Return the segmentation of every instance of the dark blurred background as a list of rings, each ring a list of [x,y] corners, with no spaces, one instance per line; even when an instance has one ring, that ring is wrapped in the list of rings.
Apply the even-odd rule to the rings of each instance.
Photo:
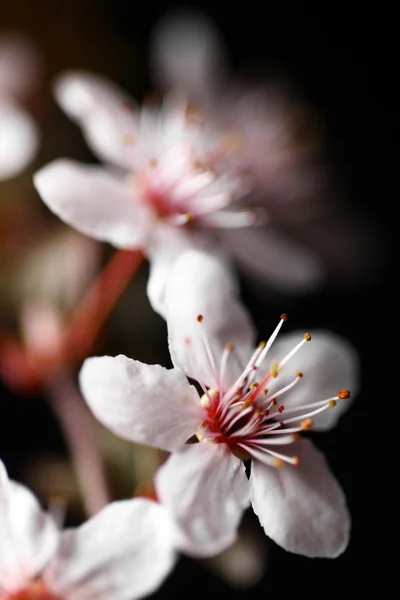
[[[386,413],[379,409],[395,399],[387,382],[393,378],[397,351],[390,346],[396,320],[393,287],[397,270],[393,228],[398,193],[396,172],[398,159],[399,111],[394,92],[394,47],[390,48],[391,36],[384,33],[392,15],[371,14],[364,8],[354,15],[347,9],[324,5],[318,7],[248,1],[240,4],[207,2],[179,4],[125,0],[13,1],[0,0],[0,29],[27,33],[37,45],[43,57],[44,83],[39,100],[31,106],[42,130],[43,142],[33,165],[23,176],[24,189],[29,191],[32,172],[59,155],[85,160],[93,159],[78,130],[56,107],[46,86],[56,74],[67,68],[84,68],[108,75],[139,100],[153,85],[148,68],[148,43],[156,20],[169,9],[184,6],[201,9],[214,19],[226,43],[234,68],[250,68],[268,77],[271,73],[282,72],[293,82],[303,99],[311,105],[321,123],[327,154],[348,199],[371,226],[372,262],[354,270],[349,281],[328,284],[317,292],[303,296],[275,295],[263,301],[243,279],[243,297],[263,339],[272,329],[280,312],[290,313],[289,329],[327,328],[349,339],[359,352],[362,368],[361,390],[351,408],[333,431],[313,437],[325,454],[345,491],[353,521],[352,539],[346,553],[336,560],[307,559],[289,554],[264,539],[269,565],[261,581],[251,588],[236,588],[208,567],[208,563],[184,558],[155,597],[160,599],[175,596],[177,592],[190,596],[266,597],[275,591],[285,595],[302,592],[308,598],[328,597],[377,585],[383,546],[386,471]],[[39,495],[46,486],[36,478],[38,465],[47,460],[51,468],[66,468],[61,458],[68,456],[59,427],[40,396],[23,396],[1,382],[0,454],[13,478],[27,482]],[[102,353],[124,353],[144,361],[169,365],[164,322],[149,308],[145,290],[147,273],[145,265],[117,305],[95,351]],[[28,193],[43,214],[48,213],[32,188]],[[0,186],[2,197],[9,193],[15,181]],[[340,230],[330,239],[333,248],[340,245]]]

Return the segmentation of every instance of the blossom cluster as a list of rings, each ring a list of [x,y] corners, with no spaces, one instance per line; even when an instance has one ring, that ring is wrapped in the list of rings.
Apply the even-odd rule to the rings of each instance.
[[[89,520],[76,528],[65,527],[51,504],[46,512],[28,488],[12,480],[0,460],[0,600],[130,600],[152,594],[171,573],[181,553],[196,558],[215,557],[234,545],[245,510],[252,509],[266,535],[286,551],[309,557],[335,558],[345,551],[349,542],[351,520],[344,492],[308,432],[331,429],[349,405],[358,387],[358,356],[349,342],[329,330],[281,333],[289,316],[282,312],[273,331],[260,342],[251,316],[241,297],[237,268],[244,268],[256,284],[296,292],[310,290],[325,276],[322,257],[268,228],[280,210],[302,215],[302,222],[327,207],[316,200],[323,184],[312,168],[312,147],[287,143],[291,110],[282,104],[282,92],[240,86],[232,81],[223,97],[220,87],[224,71],[216,35],[206,24],[199,27],[177,21],[158,30],[153,49],[154,68],[164,95],[160,100],[148,96],[141,107],[120,88],[100,74],[76,70],[58,74],[52,90],[59,106],[79,129],[98,162],[86,165],[70,158],[59,158],[40,167],[33,175],[33,186],[46,206],[69,227],[85,241],[77,255],[51,255],[63,287],[62,296],[77,299],[86,280],[97,267],[97,258],[89,259],[91,239],[116,247],[116,255],[134,260],[118,274],[129,278],[145,258],[150,266],[146,290],[151,307],[165,320],[172,367],[144,363],[124,355],[94,355],[92,341],[123,284],[108,274],[94,304],[92,295],[66,329],[59,312],[33,302],[23,312],[24,343],[18,346],[1,337],[0,368],[5,381],[24,389],[35,384],[61,400],[69,392],[64,373],[79,362],[78,384],[83,403],[103,426],[122,439],[161,450],[163,458],[155,471],[151,497],[97,498]],[[18,129],[31,144],[10,140],[10,145],[25,154],[11,153],[0,136],[0,176],[5,177],[24,167],[38,141],[32,121],[17,107],[14,90],[10,90],[9,57],[0,42],[0,120],[19,119]],[[68,421],[68,407],[58,413]]]

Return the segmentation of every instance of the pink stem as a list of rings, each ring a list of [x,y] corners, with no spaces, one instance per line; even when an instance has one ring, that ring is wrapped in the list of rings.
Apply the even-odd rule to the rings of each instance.
[[[105,469],[96,437],[94,429],[95,422],[80,393],[76,382],[72,374],[68,370],[58,372],[56,376],[45,383],[45,389],[48,401],[54,413],[58,420],[68,446],[71,459],[73,463],[88,516],[95,514],[110,502],[110,496]]]

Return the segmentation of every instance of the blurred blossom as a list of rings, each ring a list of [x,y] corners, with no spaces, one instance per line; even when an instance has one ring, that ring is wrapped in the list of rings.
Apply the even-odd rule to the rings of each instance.
[[[267,77],[250,78],[233,72],[225,45],[213,20],[200,11],[180,8],[161,18],[154,28],[149,48],[151,69],[156,88],[163,90],[178,89],[201,107],[211,126],[230,130],[237,140],[237,151],[231,154],[233,174],[245,173],[251,190],[246,199],[248,206],[263,206],[269,217],[266,225],[256,230],[222,231],[221,235],[242,267],[244,277],[250,276],[260,291],[271,290],[295,293],[312,291],[329,281],[353,284],[371,276],[380,259],[382,240],[376,223],[372,223],[366,214],[356,210],[329,162],[323,144],[322,117],[301,99],[284,74]]]
[[[155,474],[155,487],[158,499],[167,506],[177,525],[178,546],[193,556],[212,556],[227,548],[235,541],[242,514],[251,503],[267,535],[286,550],[307,556],[336,557],[344,551],[349,539],[350,518],[343,492],[331,473],[325,459],[308,440],[298,440],[298,434],[313,427],[323,430],[333,427],[340,415],[349,405],[349,391],[342,386],[358,389],[358,356],[347,341],[328,332],[316,331],[310,349],[299,351],[312,338],[295,332],[275,340],[287,316],[283,316],[269,340],[254,348],[254,330],[248,314],[238,300],[236,282],[221,262],[207,254],[190,250],[177,259],[171,270],[166,293],[167,324],[171,357],[175,368],[169,370],[157,365],[147,365],[121,355],[87,358],[80,372],[81,391],[89,406],[98,420],[118,435],[134,442],[160,448],[172,454]],[[251,459],[251,475],[247,479],[243,462]],[[201,398],[194,386],[189,384],[185,376],[198,382]],[[290,361],[292,373],[285,366]]]
[[[41,72],[40,61],[37,50],[30,40],[19,34],[5,33],[0,33],[0,180],[10,178],[16,175],[27,166],[34,156],[38,147],[39,137],[37,127],[28,113],[24,110],[23,105],[38,84]]]
[[[177,556],[174,550],[172,531],[165,509],[155,502],[140,498],[113,502],[80,527],[61,531],[58,526],[59,510],[46,512],[42,510],[38,501],[27,488],[8,479],[5,467],[0,460],[0,599],[5,600],[16,600],[26,598],[38,600],[85,600],[113,598],[117,600],[133,600],[152,593],[159,587],[174,567]]]
[[[12,319],[17,325],[19,333],[14,337],[16,332],[10,329],[10,318],[3,339],[0,337],[0,374],[10,385],[18,387],[33,384],[42,371],[51,377],[53,360],[55,363],[61,352],[67,324],[74,310],[100,269],[100,247],[96,242],[64,226],[58,226],[54,229],[40,231],[38,239],[21,258],[18,252],[13,269],[8,269],[8,276],[3,283],[7,291],[8,301],[12,308]],[[10,314],[10,306],[5,310]]]
[[[118,247],[144,250],[151,261],[151,270],[148,288],[149,297],[155,309],[162,314],[164,293],[169,269],[177,254],[187,247],[212,247],[211,231],[225,227],[234,228],[257,224],[263,221],[262,211],[251,208],[245,210],[235,202],[248,192],[245,178],[231,175],[225,167],[235,149],[227,132],[210,131],[179,93],[166,96],[160,107],[150,99],[139,111],[122,91],[110,82],[96,75],[79,72],[72,72],[60,76],[55,84],[55,94],[61,106],[82,128],[87,140],[95,152],[112,166],[101,167],[81,164],[65,159],[59,159],[39,170],[34,177],[35,186],[48,207],[65,221],[79,230],[100,240],[108,241]]]

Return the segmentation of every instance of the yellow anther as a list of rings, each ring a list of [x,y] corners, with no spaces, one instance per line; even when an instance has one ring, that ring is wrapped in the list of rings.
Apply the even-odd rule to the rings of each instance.
[[[336,400],[332,400],[334,399],[328,401],[328,405],[333,408],[334,407],[336,406]]]
[[[225,344],[225,349],[228,351],[233,351],[234,347],[234,344],[230,342],[229,342]]]
[[[238,132],[231,132],[231,133],[227,135],[224,141],[224,145],[226,150],[230,152],[233,152],[240,148],[243,142],[243,135]]]
[[[264,396],[267,396],[269,390],[267,389],[269,388],[263,388],[262,393]]]
[[[295,374],[295,377],[301,378],[303,377],[303,373],[301,371],[297,371]]]
[[[273,458],[272,466],[277,469],[281,469],[285,467],[286,465],[285,461],[284,461],[281,459],[274,457]]]
[[[301,429],[305,431],[311,429],[312,425],[313,425],[313,421],[311,418],[307,418],[300,422],[300,425]]]
[[[309,333],[305,333],[304,336],[304,338],[308,343],[311,339],[311,335]]]
[[[134,144],[135,140],[135,136],[132,134],[125,134],[123,137],[123,144],[127,146],[131,146]]]
[[[262,340],[259,344],[259,348],[262,349],[264,349],[266,345],[266,341],[264,340]]]
[[[208,408],[210,405],[210,401],[207,395],[205,394],[203,394],[200,399],[200,403],[203,407]]]

